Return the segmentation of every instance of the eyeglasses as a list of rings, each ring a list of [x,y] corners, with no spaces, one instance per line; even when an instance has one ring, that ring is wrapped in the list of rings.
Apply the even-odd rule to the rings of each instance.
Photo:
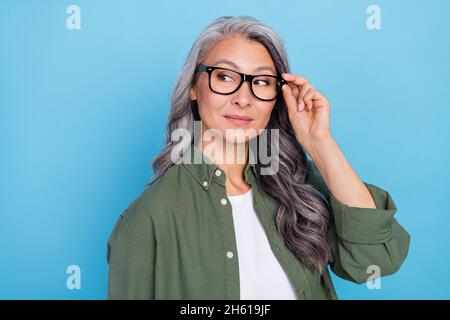
[[[264,101],[270,101],[275,100],[281,91],[281,86],[287,82],[280,76],[268,75],[252,75],[241,73],[226,68],[207,66],[200,64],[197,70],[199,72],[208,72],[209,87],[213,92],[224,95],[228,95],[237,91],[245,81],[249,81],[252,94],[257,98]]]

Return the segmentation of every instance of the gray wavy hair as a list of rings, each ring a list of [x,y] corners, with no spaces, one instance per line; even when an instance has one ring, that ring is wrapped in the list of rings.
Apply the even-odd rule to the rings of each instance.
[[[311,185],[304,183],[307,171],[306,163],[307,159],[304,149],[297,141],[288,117],[287,110],[284,100],[281,96],[276,100],[267,129],[279,129],[279,169],[277,173],[272,175],[263,175],[257,174],[257,180],[266,192],[280,202],[276,218],[276,227],[287,247],[303,264],[312,270],[322,273],[326,267],[331,256],[326,237],[331,212],[328,201],[323,194]],[[275,30],[252,17],[246,16],[224,16],[215,20],[203,30],[191,48],[181,72],[175,84],[171,98],[171,105],[167,126],[166,145],[153,162],[154,178],[146,185],[149,186],[161,177],[174,163],[171,157],[172,149],[176,146],[176,142],[171,140],[171,135],[173,131],[180,128],[187,130],[194,136],[194,120],[199,120],[198,109],[195,101],[190,100],[189,92],[190,88],[195,82],[196,68],[206,57],[208,53],[217,42],[229,36],[239,35],[246,39],[256,41],[264,45],[271,56],[278,72],[282,73],[289,72],[289,68],[287,56],[283,42]],[[257,160],[256,169],[258,174],[262,166]],[[267,150],[270,150],[270,138],[268,138]],[[272,130],[267,130],[269,135]]]

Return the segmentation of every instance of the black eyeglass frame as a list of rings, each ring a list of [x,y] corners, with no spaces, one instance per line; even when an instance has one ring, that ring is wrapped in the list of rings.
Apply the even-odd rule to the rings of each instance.
[[[239,90],[242,85],[245,81],[249,81],[251,93],[258,99],[264,101],[272,101],[278,98],[281,91],[281,87],[287,82],[279,75],[277,76],[265,74],[255,75],[244,74],[234,70],[222,67],[208,66],[200,64],[197,69],[198,72],[208,72],[208,81],[210,90],[218,94],[225,95],[229,95],[234,93]],[[218,92],[213,89],[211,85],[211,76],[212,72],[217,69],[231,71],[237,73],[241,78],[240,82],[236,89],[229,93],[224,93]],[[275,97],[271,99],[263,99],[259,97],[254,93],[253,88],[253,82],[252,84],[253,79],[262,76],[268,76],[277,79],[277,92]]]

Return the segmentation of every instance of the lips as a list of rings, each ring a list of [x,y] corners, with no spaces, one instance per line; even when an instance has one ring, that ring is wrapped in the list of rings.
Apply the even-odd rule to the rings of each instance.
[[[244,125],[250,123],[253,119],[249,117],[236,115],[225,115],[224,117],[230,121],[231,122],[237,125]]]

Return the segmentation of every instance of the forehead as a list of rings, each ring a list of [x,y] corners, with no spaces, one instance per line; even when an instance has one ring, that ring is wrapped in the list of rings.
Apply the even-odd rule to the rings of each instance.
[[[238,67],[238,71],[250,73],[257,68],[263,66],[269,66],[276,70],[272,59],[268,51],[264,45],[256,41],[248,40],[238,36],[233,37],[221,40],[215,44],[208,54],[204,61],[205,64],[213,64],[220,60],[228,60],[234,62]]]

